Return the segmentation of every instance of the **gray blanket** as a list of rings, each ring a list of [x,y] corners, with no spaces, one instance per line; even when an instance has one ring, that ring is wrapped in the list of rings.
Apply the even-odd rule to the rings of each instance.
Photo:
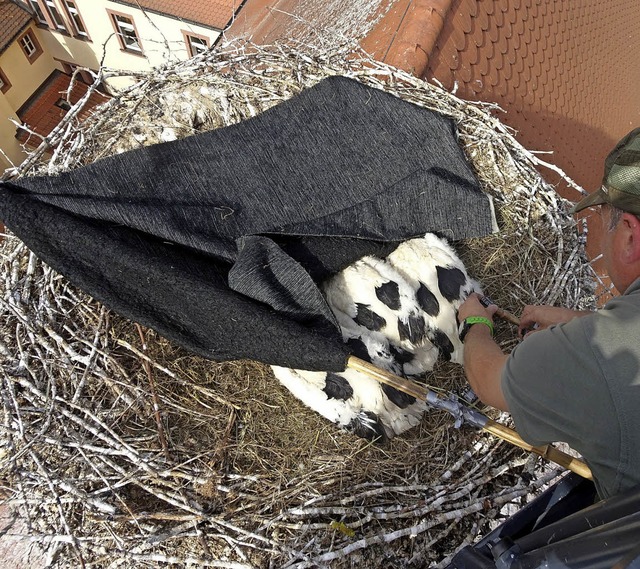
[[[365,254],[386,254],[402,240],[434,231],[454,240],[485,235],[492,230],[492,211],[461,151],[451,120],[344,77],[332,77],[256,117],[239,124],[176,141],[127,152],[57,176],[23,178],[0,187],[0,219],[40,257],[69,280],[118,313],[151,328],[193,352],[214,360],[249,359],[301,369],[341,371],[349,354],[317,283]]]

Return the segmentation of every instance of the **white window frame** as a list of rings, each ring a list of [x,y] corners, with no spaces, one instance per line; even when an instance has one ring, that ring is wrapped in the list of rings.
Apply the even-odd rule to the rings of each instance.
[[[29,62],[32,63],[36,61],[42,54],[43,50],[33,29],[28,28],[23,34],[19,36],[17,42]]]
[[[20,42],[28,58],[30,58],[37,53],[38,49],[33,40],[30,34],[25,34],[21,39],[20,37]]]
[[[133,18],[122,14],[112,13],[112,19],[116,28],[124,49],[128,51],[133,51],[137,53],[142,53],[142,47],[134,23]],[[126,35],[128,31],[130,35]],[[134,40],[130,42],[126,40]]]
[[[188,44],[188,48],[189,54],[192,57],[199,55],[207,51],[210,47],[208,39],[202,36],[194,35],[186,33],[186,36]]]
[[[63,0],[64,3],[70,18],[71,23],[77,35],[88,38],[88,33],[86,27],[77,7],[76,1],[72,0]]]
[[[28,0],[30,6],[34,12],[38,23],[48,26],[49,25],[42,7],[38,1],[39,0]]]
[[[68,32],[63,16],[59,9],[54,0],[44,0],[45,6],[49,14],[54,25],[56,30],[64,32]]]

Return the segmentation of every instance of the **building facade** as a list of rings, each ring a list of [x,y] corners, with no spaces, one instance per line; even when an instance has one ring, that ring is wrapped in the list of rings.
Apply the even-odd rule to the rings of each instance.
[[[24,146],[35,147],[41,142],[41,137],[47,136],[73,104],[86,93],[86,85],[93,83],[92,72],[104,67],[141,73],[157,66],[190,58],[214,46],[241,6],[240,0],[131,0],[1,0],[0,6],[0,118],[6,118],[0,122],[0,169],[21,163],[26,154]],[[125,78],[105,84],[105,90],[125,86]],[[105,100],[96,94],[89,102],[89,108]],[[26,129],[17,128],[24,123]]]

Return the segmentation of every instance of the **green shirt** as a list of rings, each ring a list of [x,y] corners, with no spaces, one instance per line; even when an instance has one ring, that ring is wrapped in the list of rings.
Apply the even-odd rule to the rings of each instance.
[[[640,278],[624,294],[608,302],[604,308],[590,315],[529,335],[509,356],[502,377],[502,389],[518,432],[529,444],[540,445],[563,440],[583,455],[593,473],[599,495],[603,498],[616,494],[640,483]]]

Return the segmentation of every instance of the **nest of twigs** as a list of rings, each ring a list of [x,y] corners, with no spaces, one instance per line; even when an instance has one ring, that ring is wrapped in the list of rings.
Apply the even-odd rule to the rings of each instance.
[[[274,380],[267,366],[251,362],[214,363],[186,353],[155,334],[108,311],[35,258],[17,238],[7,235],[2,243],[1,325],[2,471],[7,500],[27,520],[31,537],[45,548],[50,564],[57,567],[126,567],[195,565],[217,567],[443,567],[459,548],[479,537],[558,474],[517,449],[469,429],[453,429],[451,417],[431,412],[419,426],[382,449],[340,431],[298,402]],[[578,306],[592,301],[592,272],[584,260],[583,243],[564,202],[536,171],[539,161],[518,144],[490,105],[468,104],[442,89],[342,48],[329,53],[284,46],[265,48],[235,45],[137,78],[135,85],[120,91],[84,125],[73,119],[82,101],[70,111],[62,125],[15,174],[56,173],[121,151],[236,123],[288,98],[329,75],[342,74],[454,118],[461,143],[484,189],[494,197],[501,232],[489,237],[455,244],[470,272],[498,304],[518,314],[524,304],[540,302]],[[463,370],[452,365],[439,368],[428,381],[449,390],[464,386]],[[499,336],[506,350],[515,345],[515,330],[503,323]],[[102,69],[96,84],[118,73]]]

